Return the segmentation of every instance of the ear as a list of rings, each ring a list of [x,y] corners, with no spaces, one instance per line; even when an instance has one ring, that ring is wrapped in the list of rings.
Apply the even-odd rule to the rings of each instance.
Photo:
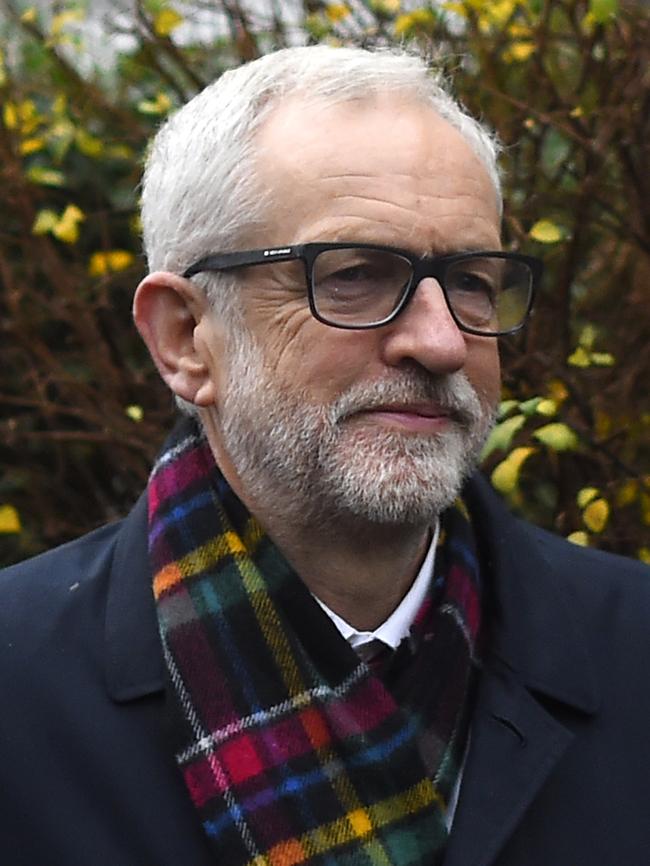
[[[208,302],[202,290],[185,278],[168,272],[153,272],[143,279],[136,290],[133,307],[133,315],[137,327],[161,376],[174,394],[198,406],[207,406],[214,402],[215,396],[211,359],[206,350],[207,341],[196,339],[197,330],[210,326],[210,312]]]

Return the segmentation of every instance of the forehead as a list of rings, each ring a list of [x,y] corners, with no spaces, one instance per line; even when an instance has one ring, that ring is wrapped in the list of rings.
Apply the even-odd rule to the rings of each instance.
[[[272,195],[272,224],[265,227],[280,244],[313,240],[364,240],[422,247],[422,251],[498,244],[499,218],[496,192],[485,167],[462,135],[429,106],[402,94],[389,94],[332,105],[292,98],[273,112],[258,133],[258,175],[263,185]]]

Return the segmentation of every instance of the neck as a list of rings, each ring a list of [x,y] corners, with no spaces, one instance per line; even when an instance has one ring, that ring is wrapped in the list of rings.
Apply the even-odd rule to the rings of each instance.
[[[429,527],[373,526],[345,518],[336,529],[333,524],[325,531],[306,526],[294,527],[288,533],[285,526],[268,526],[268,531],[312,593],[357,630],[373,630],[383,623],[397,607],[412,585],[428,550],[431,535]]]

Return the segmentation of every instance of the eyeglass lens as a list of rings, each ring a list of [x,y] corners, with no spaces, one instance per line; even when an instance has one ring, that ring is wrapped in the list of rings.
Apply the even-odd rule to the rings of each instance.
[[[411,281],[412,266],[409,260],[398,254],[386,251],[360,248],[325,250],[315,258],[312,275],[314,303],[320,316],[333,324],[356,326],[378,323],[390,316],[400,303]],[[442,280],[452,311],[461,324],[486,333],[512,330],[522,323],[528,310],[533,276],[527,263],[495,257],[481,256],[457,260],[446,266]]]

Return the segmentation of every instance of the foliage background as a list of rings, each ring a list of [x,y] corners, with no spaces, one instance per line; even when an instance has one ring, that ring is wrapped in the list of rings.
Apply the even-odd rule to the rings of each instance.
[[[498,489],[526,516],[580,542],[650,560],[650,171],[650,14],[648,4],[607,0],[461,0],[426,6],[397,0],[272,2],[140,0],[102,15],[96,3],[62,2],[36,7],[0,0],[0,371],[0,564],[14,561],[124,514],[142,489],[151,460],[169,426],[173,410],[130,321],[131,293],[144,272],[137,212],[138,186],[145,144],[164,116],[227,68],[284,45],[323,41],[372,45],[409,42],[454,77],[457,92],[473,114],[488,119],[505,143],[505,245],[543,255],[548,270],[535,315],[525,334],[503,342],[504,392],[501,420],[487,448],[486,467]]]

